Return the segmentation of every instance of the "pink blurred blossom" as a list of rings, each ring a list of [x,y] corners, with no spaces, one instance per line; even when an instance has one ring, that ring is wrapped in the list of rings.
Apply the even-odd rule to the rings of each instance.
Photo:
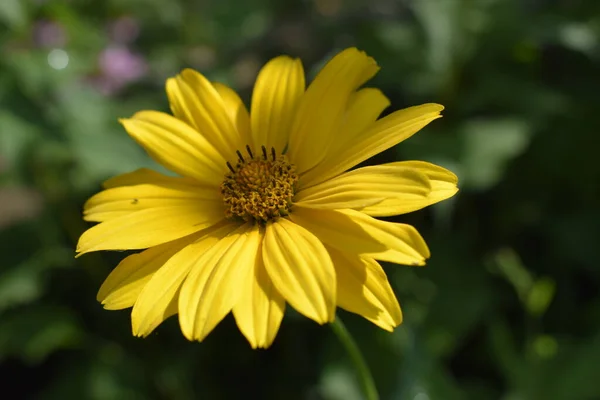
[[[67,36],[63,27],[59,24],[55,22],[47,20],[40,20],[35,23],[33,29],[33,41],[36,46],[44,48],[57,48],[64,47],[67,42]]]
[[[139,35],[140,31],[139,23],[135,18],[128,16],[124,16],[119,18],[112,22],[109,26],[109,36],[112,41],[119,44],[129,44],[135,41]]]
[[[138,81],[146,75],[148,71],[148,65],[142,56],[133,52],[125,46],[109,46],[100,53],[99,58],[99,66],[100,74],[95,81],[96,85],[101,92],[108,95],[117,92],[128,84]]]

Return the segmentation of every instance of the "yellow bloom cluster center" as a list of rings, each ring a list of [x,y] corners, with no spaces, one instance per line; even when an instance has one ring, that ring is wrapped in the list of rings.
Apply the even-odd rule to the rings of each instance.
[[[295,166],[289,163],[284,155],[277,155],[273,147],[270,152],[262,145],[262,155],[255,156],[249,146],[245,146],[248,154],[245,158],[239,150],[237,150],[238,160],[234,168],[228,161],[227,165],[230,171],[226,175],[221,187],[221,192],[226,208],[226,217],[231,218],[240,218],[246,221],[266,222],[289,214],[298,178]]]

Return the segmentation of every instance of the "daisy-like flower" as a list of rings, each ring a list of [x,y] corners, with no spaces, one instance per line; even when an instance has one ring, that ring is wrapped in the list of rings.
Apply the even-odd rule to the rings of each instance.
[[[441,167],[422,161],[405,161],[347,170],[406,139],[441,115],[442,105],[426,104],[397,111],[377,119],[390,102],[378,89],[360,87],[378,72],[376,61],[352,47],[330,59],[307,89],[301,61],[283,55],[271,60],[260,71],[253,91],[250,114],[234,91],[190,69],[167,81],[166,88],[173,115],[155,111],[142,111],[121,122],[126,130],[156,161],[180,176],[172,178],[145,168],[107,180],[104,189],[85,203],[84,219],[100,223],[83,233],[77,247],[78,255],[99,250],[145,250],[127,257],[113,270],[99,290],[98,300],[110,310],[132,308],[133,334],[146,337],[167,317],[177,314],[182,332],[190,340],[202,341],[226,315],[232,312],[238,327],[253,348],[270,346],[277,334],[287,303],[305,316],[321,324],[334,321],[336,306],[360,315],[389,332],[402,322],[401,310],[379,261],[423,266],[430,253],[423,239],[412,226],[374,219],[411,212],[455,195],[457,176]]]

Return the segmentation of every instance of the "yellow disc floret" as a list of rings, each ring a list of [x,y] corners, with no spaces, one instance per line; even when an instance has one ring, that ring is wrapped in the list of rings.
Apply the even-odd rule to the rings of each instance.
[[[295,166],[289,163],[285,155],[277,155],[272,147],[269,155],[264,145],[262,149],[262,156],[255,157],[249,146],[245,146],[249,157],[244,157],[241,152],[237,150],[238,160],[234,168],[228,161],[227,165],[230,169],[221,185],[221,192],[226,208],[226,217],[231,218],[240,218],[246,221],[266,222],[289,214],[291,207],[298,176],[295,171]]]

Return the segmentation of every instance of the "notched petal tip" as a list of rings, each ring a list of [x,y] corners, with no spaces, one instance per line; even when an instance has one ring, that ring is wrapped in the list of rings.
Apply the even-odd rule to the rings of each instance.
[[[442,105],[437,103],[425,103],[420,105],[412,106],[408,107],[395,112],[412,111],[408,119],[416,120],[422,120],[420,121],[429,120],[429,122],[444,116],[440,113],[446,108]]]
[[[149,336],[151,332],[143,331],[140,330],[139,327],[134,324],[132,319],[132,335],[135,337],[141,338],[145,338]]]
[[[253,350],[265,350],[272,346],[274,339],[268,342],[264,340],[260,340],[256,342],[252,342],[246,338],[248,342]]]
[[[426,257],[422,259],[424,260],[416,261],[412,262],[411,265],[412,266],[417,266],[421,267],[426,265],[426,259],[430,258],[429,257],[429,256]]]
[[[85,246],[82,242],[82,237],[86,234],[87,230],[86,231],[82,233],[80,237],[76,246],[75,253],[76,251],[75,258],[78,258],[87,253],[89,253],[93,251],[89,246]]]
[[[131,306],[127,307],[120,306],[112,303],[112,302],[108,300],[104,300],[100,302],[100,301],[97,297],[97,299],[105,310],[114,311],[121,310],[129,308],[131,308]]]
[[[337,55],[346,55],[356,57],[363,57],[369,62],[376,66],[378,66],[378,65],[375,59],[367,54],[367,52],[356,47],[349,47],[339,52]]]
[[[440,113],[446,108],[442,105],[437,103],[426,103],[421,106],[423,107],[430,107],[432,108],[432,112],[436,112]]]
[[[355,47],[351,48],[350,49],[353,54],[349,55],[354,58],[354,62],[363,62],[363,71],[359,78],[358,82],[357,82],[360,86],[369,80],[379,72],[380,68],[375,59],[369,56],[366,52]]]

